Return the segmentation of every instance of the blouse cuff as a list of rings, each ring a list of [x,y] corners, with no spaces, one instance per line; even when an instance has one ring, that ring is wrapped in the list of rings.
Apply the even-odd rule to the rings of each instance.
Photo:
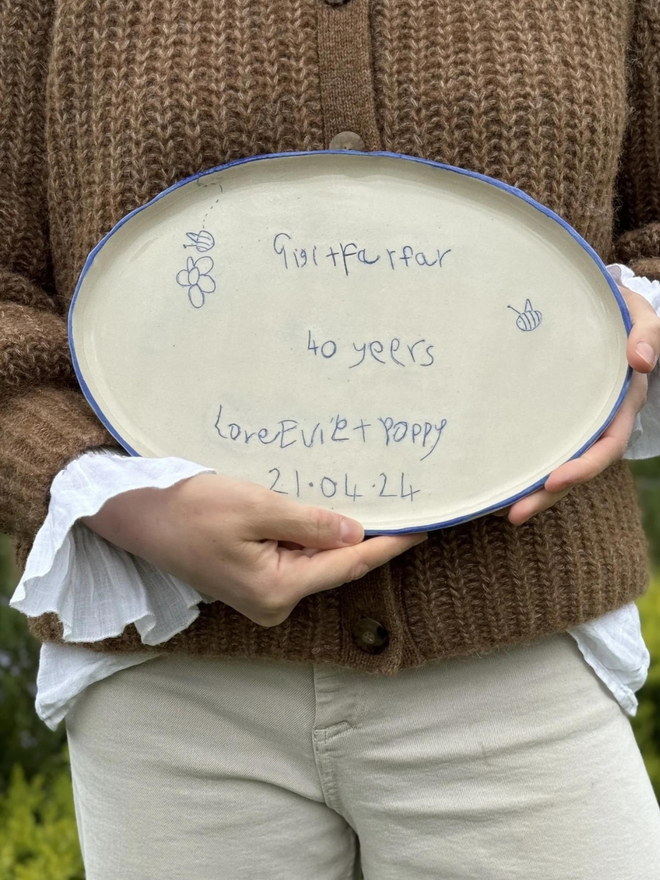
[[[647,402],[636,416],[624,458],[628,460],[635,460],[651,458],[660,455],[660,363],[648,374],[648,389]],[[620,264],[607,265],[607,270],[617,283],[643,296],[653,307],[660,318],[660,282],[635,274],[630,267]]]
[[[108,450],[84,453],[61,470],[53,480],[48,514],[34,541],[22,576],[10,601],[10,606],[32,618],[51,611],[61,620],[64,642],[93,642],[120,635],[128,624],[134,623],[144,645],[158,645],[189,626],[199,614],[199,603],[216,601],[213,597],[205,596],[175,577],[159,570],[142,558],[127,552],[104,539],[78,521],[82,517],[96,514],[107,500],[129,490],[148,487],[166,488],[200,473],[217,473],[214,469],[175,457],[157,458],[129,457]]]

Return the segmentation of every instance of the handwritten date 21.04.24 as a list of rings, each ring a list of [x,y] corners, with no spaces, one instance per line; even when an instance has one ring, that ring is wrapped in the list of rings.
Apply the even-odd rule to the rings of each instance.
[[[383,472],[361,488],[350,478],[349,474],[320,475],[304,474],[297,469],[288,474],[276,466],[268,471],[271,481],[268,487],[276,493],[312,499],[316,494],[326,499],[337,497],[345,497],[355,501],[367,494],[382,498],[403,499],[413,502],[422,489],[413,487],[403,472],[395,476]]]

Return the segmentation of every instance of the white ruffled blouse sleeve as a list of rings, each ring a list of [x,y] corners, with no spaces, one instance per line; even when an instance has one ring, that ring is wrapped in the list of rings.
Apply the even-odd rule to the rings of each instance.
[[[106,450],[88,452],[72,462],[57,475],[52,485],[48,515],[36,537],[22,577],[10,602],[11,606],[31,617],[54,611],[62,622],[64,642],[93,642],[119,635],[130,622],[135,625],[145,645],[159,645],[191,624],[199,614],[199,603],[215,601],[176,578],[157,569],[141,558],[121,550],[78,522],[79,518],[96,513],[108,499],[128,490],[150,486],[164,488],[200,473],[216,473],[213,469],[176,457],[156,459],[126,456]],[[660,387],[657,366],[649,376],[648,402],[636,418],[625,458],[638,459],[660,455]],[[660,283],[636,276],[628,267],[615,264],[607,267],[615,281],[643,295],[660,315]]]
[[[635,418],[631,435],[624,458],[630,460],[646,459],[660,455],[660,362],[648,375],[648,395],[646,404]],[[613,263],[606,268],[617,283],[643,296],[653,307],[660,318],[660,281],[652,281],[645,277],[638,276],[627,266]]]
[[[216,473],[211,469],[177,457],[155,458],[130,457],[108,450],[89,452],[74,460],[58,473],[52,484],[48,514],[36,537],[20,581],[10,601],[12,607],[31,617],[48,612],[55,612],[63,624],[63,641],[68,642],[92,642],[119,635],[129,623],[134,623],[145,645],[158,645],[189,626],[198,615],[200,601],[214,601],[175,577],[160,571],[145,560],[116,547],[78,521],[82,517],[96,514],[107,500],[128,490],[147,487],[165,488],[200,473]]]

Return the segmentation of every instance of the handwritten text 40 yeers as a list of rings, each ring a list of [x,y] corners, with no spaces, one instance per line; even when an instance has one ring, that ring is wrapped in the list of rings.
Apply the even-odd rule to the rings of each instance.
[[[401,367],[412,366],[428,367],[436,363],[432,351],[434,345],[429,343],[423,338],[415,340],[411,345],[396,337],[383,341],[376,339],[358,344],[354,342],[349,352],[351,359],[356,358],[353,363],[348,364],[349,369],[358,367],[367,362],[376,362],[383,365],[394,364]],[[333,359],[342,346],[332,339],[317,342],[312,335],[312,331],[308,329],[307,350],[326,360]]]

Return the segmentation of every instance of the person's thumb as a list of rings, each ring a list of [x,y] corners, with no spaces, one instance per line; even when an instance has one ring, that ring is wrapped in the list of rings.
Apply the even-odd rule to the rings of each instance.
[[[257,540],[268,539],[292,542],[308,547],[320,549],[331,549],[356,544],[364,539],[364,529],[358,521],[329,510],[304,504],[277,495],[264,504],[250,523],[251,537]]]

